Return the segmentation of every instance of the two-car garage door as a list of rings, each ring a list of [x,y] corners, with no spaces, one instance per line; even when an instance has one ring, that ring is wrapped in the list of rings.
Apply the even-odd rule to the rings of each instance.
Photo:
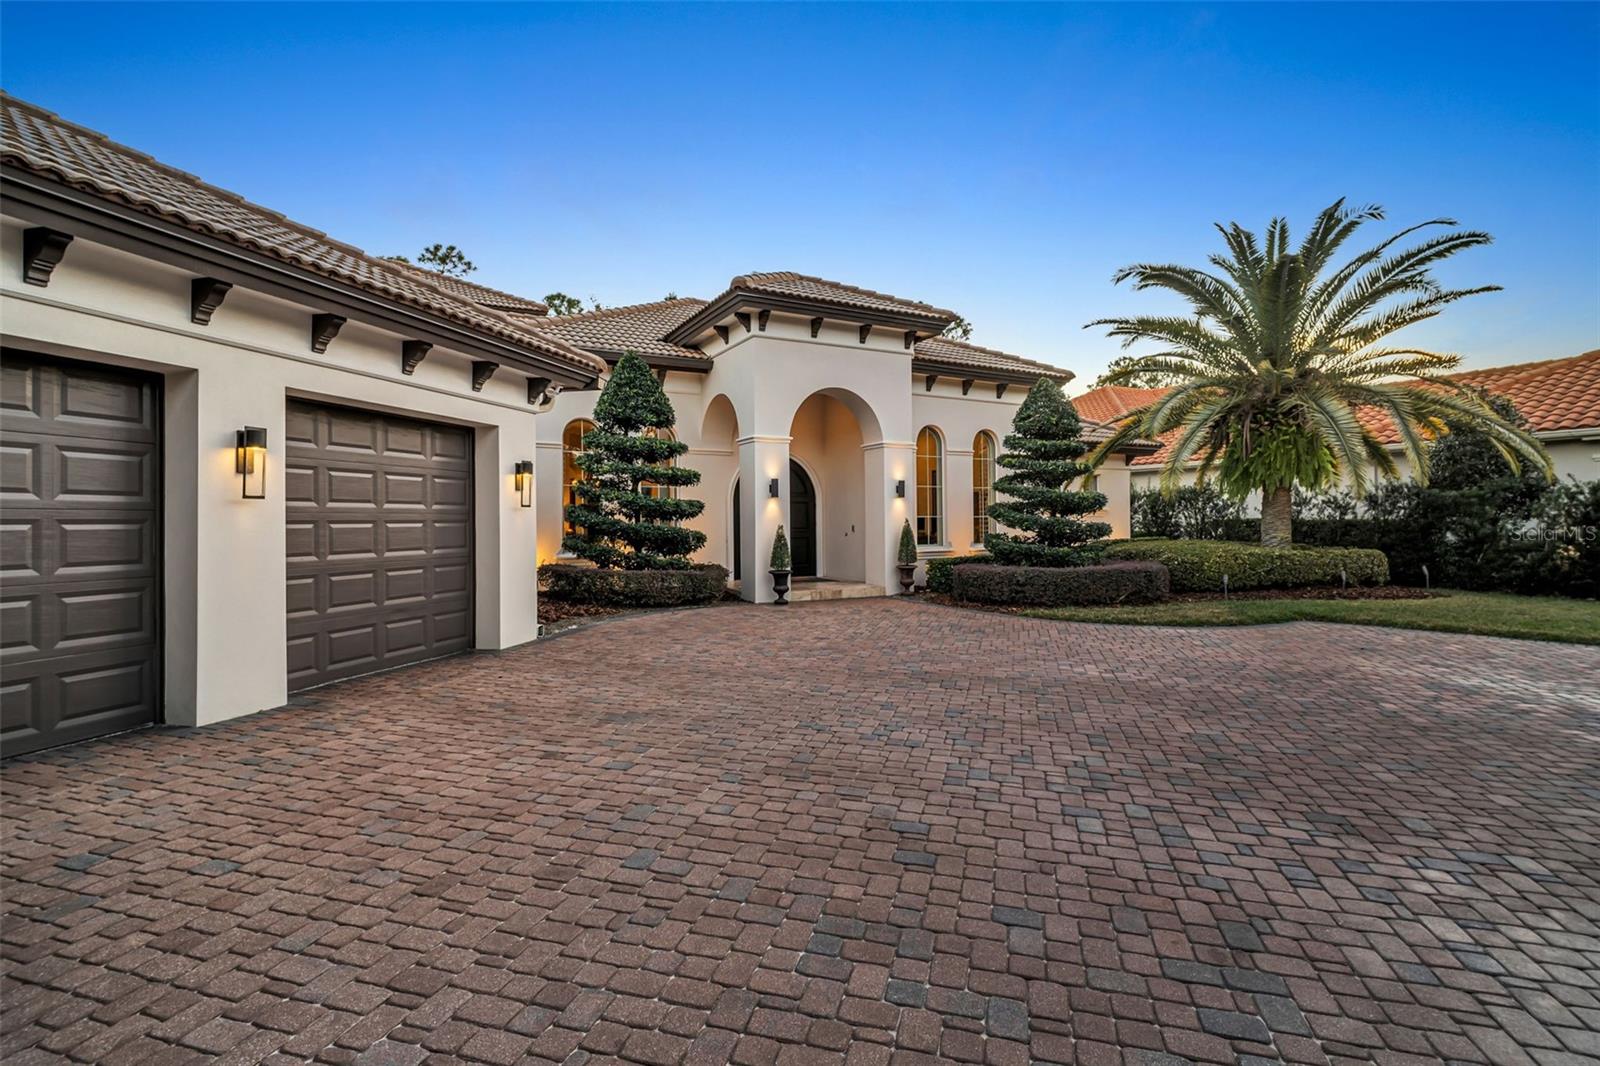
[[[468,430],[369,412],[290,400],[287,410],[285,475],[287,514],[288,616],[288,676],[290,691],[467,649],[473,640],[471,491],[473,442]]]
[[[159,377],[117,368],[7,350],[0,357],[0,673],[0,752],[9,756],[150,724],[159,719],[161,681],[162,491]],[[368,412],[290,400],[287,407],[286,488],[288,686],[290,691],[471,648],[473,639],[471,494],[472,440],[468,430]],[[248,603],[238,605],[246,625],[268,625]]]

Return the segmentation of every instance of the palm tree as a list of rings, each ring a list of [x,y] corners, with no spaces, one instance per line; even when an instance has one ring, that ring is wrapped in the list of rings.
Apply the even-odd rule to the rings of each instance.
[[[1262,240],[1239,225],[1219,226],[1228,252],[1209,257],[1215,272],[1178,265],[1136,264],[1118,271],[1114,281],[1173,291],[1192,304],[1193,316],[1164,315],[1096,320],[1127,347],[1139,341],[1155,341],[1162,350],[1122,360],[1105,379],[1108,384],[1161,381],[1172,386],[1163,396],[1134,411],[1089,458],[1097,464],[1135,439],[1171,435],[1160,478],[1163,491],[1173,492],[1193,463],[1202,482],[1214,472],[1223,490],[1239,498],[1262,491],[1261,543],[1278,547],[1292,542],[1291,503],[1295,485],[1314,491],[1345,477],[1359,492],[1367,486],[1369,465],[1385,478],[1399,477],[1395,460],[1357,416],[1362,407],[1392,419],[1418,482],[1428,479],[1428,441],[1445,431],[1445,421],[1482,430],[1516,471],[1524,458],[1553,479],[1550,457],[1528,432],[1501,419],[1480,394],[1442,375],[1459,365],[1459,357],[1379,342],[1405,327],[1433,316],[1455,301],[1500,287],[1444,288],[1430,274],[1432,266],[1464,249],[1491,243],[1486,233],[1456,230],[1454,220],[1439,217],[1407,228],[1335,268],[1333,256],[1363,223],[1384,218],[1381,207],[1347,208],[1342,199],[1320,213],[1299,248],[1291,249],[1287,221],[1272,219]],[[1399,241],[1430,226],[1448,228],[1402,251],[1392,250]]]

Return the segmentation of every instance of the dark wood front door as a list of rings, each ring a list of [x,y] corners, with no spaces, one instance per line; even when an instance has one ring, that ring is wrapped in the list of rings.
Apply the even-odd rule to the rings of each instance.
[[[814,486],[802,467],[791,460],[790,467],[790,520],[786,533],[790,541],[792,574],[797,577],[816,575],[816,498]],[[733,535],[732,566],[734,580],[740,580],[742,567],[740,548],[742,537],[741,484],[735,480],[732,503],[733,515]]]
[[[789,537],[791,548],[793,573],[794,577],[815,577],[817,573],[816,534],[816,499],[814,486],[802,467],[790,460],[790,478]]]
[[[5,514],[0,524],[0,610],[4,638],[0,645],[0,750],[14,755],[150,724],[156,720],[160,687],[160,382],[156,376],[105,366],[57,360],[9,349],[0,354],[0,496]]]
[[[286,407],[286,471],[288,688],[292,691],[469,649],[473,644],[472,439],[469,430],[355,409],[291,400]]]

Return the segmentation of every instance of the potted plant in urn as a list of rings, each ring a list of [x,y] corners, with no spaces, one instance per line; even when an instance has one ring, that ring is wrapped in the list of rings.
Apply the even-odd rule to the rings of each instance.
[[[791,553],[783,526],[779,525],[773,545],[770,559],[769,572],[772,579],[776,605],[787,605],[791,568]]]
[[[912,593],[915,577],[915,572],[918,560],[916,544],[909,520],[905,520],[898,545],[897,566],[902,593],[907,594]]]

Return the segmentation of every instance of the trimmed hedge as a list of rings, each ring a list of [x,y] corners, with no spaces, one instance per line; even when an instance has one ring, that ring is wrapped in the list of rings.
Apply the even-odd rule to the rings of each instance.
[[[1125,562],[1061,568],[1019,567],[971,562],[952,568],[954,594],[957,599],[984,604],[1042,606],[1135,605],[1161,602],[1170,593],[1167,567],[1151,562]]]
[[[551,563],[538,567],[538,577],[551,598],[570,602],[604,606],[633,607],[668,607],[713,602],[725,593],[728,574],[726,568],[715,564],[700,564],[683,570],[617,570],[563,563]]]
[[[958,565],[976,563],[987,563],[992,560],[989,554],[980,552],[963,555],[935,557],[925,561],[926,575],[925,586],[928,592],[950,595],[954,593],[953,568]]]
[[[1165,565],[1171,574],[1171,589],[1178,593],[1220,591],[1225,574],[1231,590],[1339,585],[1342,568],[1350,585],[1383,585],[1389,581],[1388,561],[1383,552],[1371,549],[1297,546],[1286,548],[1269,548],[1247,543],[1221,541],[1140,539],[1112,543],[1106,551],[1107,560],[1152,561]]]

